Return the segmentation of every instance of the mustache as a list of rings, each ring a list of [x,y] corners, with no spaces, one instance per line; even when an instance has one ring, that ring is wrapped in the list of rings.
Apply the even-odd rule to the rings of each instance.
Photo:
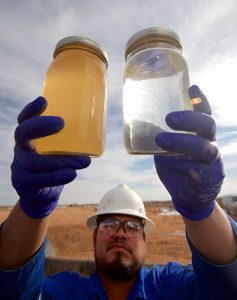
[[[133,251],[132,247],[125,241],[123,240],[125,239],[116,238],[112,240],[112,242],[111,240],[107,246],[106,250],[110,250],[111,249],[118,244],[120,245],[129,252],[132,253]]]

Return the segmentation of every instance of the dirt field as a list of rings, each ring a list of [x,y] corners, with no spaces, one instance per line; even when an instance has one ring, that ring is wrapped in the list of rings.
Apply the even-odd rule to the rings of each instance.
[[[92,233],[85,225],[87,218],[93,213],[94,209],[89,207],[87,208],[75,207],[73,208],[58,208],[52,216],[48,237],[52,242],[56,250],[57,256],[62,257],[84,259],[93,259]],[[147,214],[156,224],[156,230],[151,235],[147,236],[148,248],[147,264],[159,263],[162,264],[169,260],[175,260],[184,263],[190,263],[190,252],[185,240],[183,223],[179,216],[164,216],[158,215],[158,209],[152,207],[147,209]]]
[[[56,257],[85,260],[93,260],[92,233],[86,226],[86,219],[93,214],[95,210],[95,206],[87,206],[78,206],[61,208],[57,208],[52,215],[51,220],[48,237],[53,244],[56,253]],[[151,235],[147,236],[148,252],[146,263],[149,264],[164,264],[169,261],[177,261],[184,264],[187,264],[191,262],[191,258],[189,248],[186,241],[183,223],[181,217],[177,215],[164,215],[160,214],[163,205],[159,204],[152,205],[150,204],[146,206],[147,215],[156,223],[156,229]],[[0,209],[0,221],[2,222],[8,214],[10,210],[4,209]],[[237,216],[233,216],[237,221]]]

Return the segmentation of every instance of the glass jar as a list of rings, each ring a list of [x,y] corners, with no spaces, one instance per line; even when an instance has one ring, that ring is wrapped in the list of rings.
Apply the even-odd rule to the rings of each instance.
[[[107,69],[108,63],[106,54],[98,44],[94,41],[85,37],[79,36],[71,36],[60,40],[56,46],[53,56],[54,60],[49,66],[46,75],[43,91],[43,95],[49,103],[42,115],[49,116],[51,115],[63,117],[65,125],[63,129],[58,133],[46,137],[40,138],[35,141],[35,146],[38,153],[43,154],[56,154],[85,155],[98,156],[102,154],[104,146],[106,106],[107,98]]]
[[[174,111],[192,109],[192,105],[188,93],[189,83],[189,79],[187,63],[182,55],[182,47],[179,37],[176,32],[168,28],[162,27],[151,27],[138,32],[131,37],[126,44],[125,57],[126,64],[124,74],[123,97],[124,135],[124,140],[127,151],[131,154],[155,154],[168,153],[156,145],[155,138],[160,132],[167,131],[172,131],[167,125],[165,121],[165,116],[170,112]]]

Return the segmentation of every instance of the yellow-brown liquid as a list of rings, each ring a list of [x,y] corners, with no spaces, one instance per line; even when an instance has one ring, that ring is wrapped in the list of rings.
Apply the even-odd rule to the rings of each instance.
[[[106,104],[106,67],[103,61],[94,53],[81,49],[66,49],[57,54],[53,62],[49,67],[47,72],[43,92],[43,96],[48,100],[48,107],[42,115],[60,116],[64,119],[65,127],[58,133],[42,138],[35,140],[35,146],[38,153],[45,154],[84,154],[94,156],[102,155],[104,143],[104,127]]]

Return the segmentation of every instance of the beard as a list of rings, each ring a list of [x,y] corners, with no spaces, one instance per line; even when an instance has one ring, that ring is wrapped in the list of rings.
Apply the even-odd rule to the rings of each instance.
[[[136,277],[141,268],[144,261],[144,259],[141,261],[134,257],[134,256],[132,252],[133,251],[128,248],[128,252],[129,251],[131,255],[131,259],[124,258],[124,254],[120,252],[116,254],[116,255],[113,260],[108,262],[105,257],[98,257],[98,256],[95,249],[95,260],[97,268],[98,271],[105,276],[111,280],[118,281],[127,281]]]

